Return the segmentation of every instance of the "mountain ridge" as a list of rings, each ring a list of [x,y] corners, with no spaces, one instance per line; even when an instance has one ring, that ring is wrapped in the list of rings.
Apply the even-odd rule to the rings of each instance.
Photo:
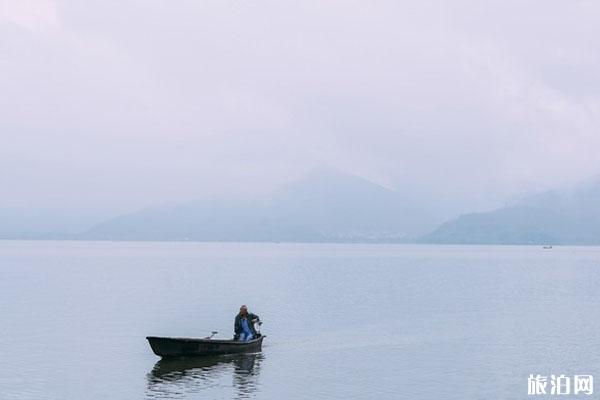
[[[600,180],[581,185],[569,191],[551,190],[525,197],[514,204],[486,212],[465,214],[446,222],[430,233],[419,238],[416,242],[443,244],[531,244],[600,245]]]
[[[82,234],[80,238],[94,240],[182,240],[207,241],[371,242],[407,242],[418,236],[420,227],[427,216],[419,213],[416,206],[400,193],[359,177],[330,171],[319,171],[279,189],[273,195],[251,200],[243,199],[226,203],[216,200],[199,200],[175,205],[150,208],[119,216],[94,226]]]

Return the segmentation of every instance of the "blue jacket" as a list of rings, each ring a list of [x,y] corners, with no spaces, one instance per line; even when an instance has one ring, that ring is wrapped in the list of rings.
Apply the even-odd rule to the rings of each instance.
[[[246,316],[250,330],[251,330],[253,335],[256,336],[256,331],[254,327],[254,323],[260,321],[259,316],[255,314],[247,312]],[[242,317],[239,313],[235,318],[234,329],[234,339],[238,339],[240,334],[243,332],[242,323]]]

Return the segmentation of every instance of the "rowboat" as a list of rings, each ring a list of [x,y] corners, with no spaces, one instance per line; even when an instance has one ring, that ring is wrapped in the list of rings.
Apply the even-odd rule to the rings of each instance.
[[[261,335],[254,339],[249,341],[226,340],[205,338],[204,339],[192,338],[181,338],[159,337],[150,336],[146,337],[154,353],[159,356],[164,357],[203,356],[208,356],[228,354],[253,353],[261,351],[262,343],[265,336]]]

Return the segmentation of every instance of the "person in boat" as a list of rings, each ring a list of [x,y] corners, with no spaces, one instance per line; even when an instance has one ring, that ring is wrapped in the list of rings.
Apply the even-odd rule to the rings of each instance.
[[[242,341],[248,341],[253,339],[258,336],[254,327],[254,323],[260,322],[259,316],[255,314],[248,312],[247,305],[241,305],[239,312],[235,318],[234,331],[235,332],[234,339]]]

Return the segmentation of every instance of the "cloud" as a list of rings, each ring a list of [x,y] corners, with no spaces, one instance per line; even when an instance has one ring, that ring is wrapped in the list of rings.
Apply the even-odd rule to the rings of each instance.
[[[118,2],[58,0],[54,2],[2,2],[0,55],[1,121],[0,178],[6,204],[36,206],[65,203],[123,209],[226,192],[263,192],[323,164],[368,178],[412,195],[448,204],[448,211],[490,207],[517,192],[548,187],[599,173],[600,159],[593,154],[598,145],[599,91],[597,5],[593,2],[488,2],[459,1],[455,2],[263,1],[259,2],[126,0]]]
[[[55,29],[60,27],[60,22],[57,11],[56,4],[53,0],[0,0],[0,23],[4,23],[13,24],[21,28],[33,31],[41,31],[51,29]]]

